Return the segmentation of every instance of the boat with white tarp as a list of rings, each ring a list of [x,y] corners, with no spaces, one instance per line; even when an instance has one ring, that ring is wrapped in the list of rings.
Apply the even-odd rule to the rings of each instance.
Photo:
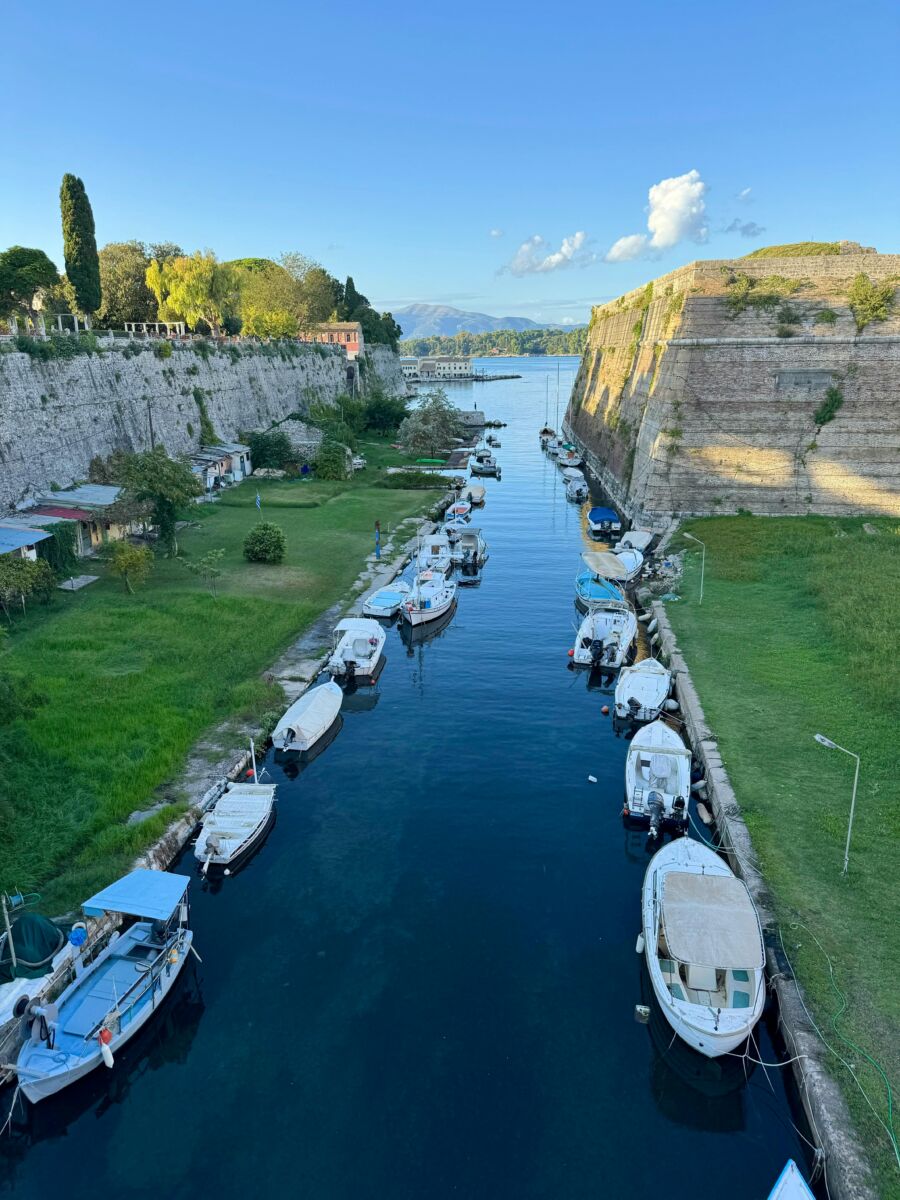
[[[685,1042],[709,1058],[733,1051],[745,1041],[762,1013],[766,995],[763,936],[758,914],[746,885],[712,849],[694,839],[682,838],[663,846],[649,863],[642,889],[642,940],[654,993],[671,1027]]]
[[[308,690],[295,701],[280,718],[272,735],[272,743],[276,750],[306,753],[327,733],[339,718],[343,696],[342,689],[331,680]]]
[[[632,529],[625,533],[612,549],[616,552],[627,549],[637,550],[644,554],[652,542],[655,535],[652,531],[637,529]]]
[[[222,872],[230,874],[237,870],[261,845],[274,823],[275,817],[275,785],[244,781],[229,784],[213,808],[204,815],[199,833],[194,846],[194,853],[204,875]]]
[[[19,1052],[15,1067],[20,1090],[34,1104],[55,1094],[103,1064],[112,1069],[117,1052],[157,1010],[174,984],[192,947],[187,894],[189,883],[187,876],[139,868],[88,899],[82,906],[86,917],[100,917],[112,913],[137,919],[123,932],[113,932],[105,948],[88,964],[83,966],[54,1002],[33,1002],[29,1005],[30,1035]]]
[[[622,670],[617,681],[615,692],[615,713],[618,718],[636,723],[655,721],[667,704],[672,682],[671,672],[657,659],[647,658]]]
[[[652,837],[666,828],[682,833],[687,827],[690,790],[691,751],[687,748],[678,733],[662,720],[656,720],[637,730],[629,745],[625,769],[625,805],[623,816],[635,822],[648,825]]]

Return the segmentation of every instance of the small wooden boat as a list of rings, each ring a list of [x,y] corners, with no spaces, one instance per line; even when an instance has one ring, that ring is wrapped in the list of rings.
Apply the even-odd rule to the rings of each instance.
[[[231,783],[215,805],[203,818],[201,829],[195,844],[194,853],[204,875],[221,871],[230,875],[258,849],[274,823],[275,785],[244,782]]]
[[[410,590],[410,586],[405,580],[399,579],[384,587],[376,590],[367,597],[363,604],[363,616],[379,619],[389,619],[397,614],[401,605],[406,598]]]
[[[795,1162],[789,1159],[769,1195],[768,1200],[814,1200],[813,1194],[808,1186]]]
[[[417,576],[409,597],[400,609],[401,619],[414,627],[437,619],[450,610],[456,598],[457,584],[447,579],[442,572],[428,570],[420,572]]]
[[[764,942],[758,914],[746,885],[712,849],[693,839],[681,838],[662,847],[649,863],[642,888],[642,941],[653,990],[665,1016],[675,1033],[700,1053],[711,1059],[733,1051],[746,1040],[762,1013],[766,995]]]
[[[656,720],[666,705],[671,687],[671,672],[655,658],[647,658],[623,670],[617,681],[615,693],[615,715],[623,720],[630,720],[635,723],[644,723]]]
[[[365,618],[345,618],[338,623],[333,633],[333,649],[326,668],[334,679],[343,679],[366,676],[373,678],[386,641],[385,630],[377,621]]]
[[[468,517],[471,511],[471,503],[467,500],[461,498],[449,506],[445,512],[444,516],[445,520],[464,519]]]
[[[339,718],[343,696],[341,688],[333,680],[305,691],[286,711],[280,719],[272,735],[274,749],[286,752],[307,753],[330,729]]]
[[[625,803],[623,815],[628,820],[649,826],[651,837],[658,836],[661,830],[668,829],[682,834],[688,825],[688,806],[691,784],[690,776],[691,752],[676,732],[660,719],[641,727],[631,740],[626,758],[625,777]]]
[[[27,1100],[36,1103],[64,1089],[103,1064],[112,1069],[116,1053],[151,1018],[174,985],[192,947],[192,933],[188,927],[187,876],[160,871],[137,869],[83,903],[86,918],[115,914],[138,918],[125,932],[113,934],[105,948],[86,966],[80,966],[73,980],[52,1004],[34,1000],[29,1006],[30,1036],[19,1052],[15,1068],[19,1086]]]

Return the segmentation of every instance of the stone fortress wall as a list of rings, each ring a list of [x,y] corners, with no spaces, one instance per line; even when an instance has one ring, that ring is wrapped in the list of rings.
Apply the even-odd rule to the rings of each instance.
[[[333,400],[348,389],[346,357],[328,349],[298,343],[294,354],[238,346],[240,357],[226,349],[203,354],[194,349],[176,349],[169,358],[159,358],[151,348],[132,356],[114,348],[98,354],[42,362],[22,352],[0,353],[0,512],[37,494],[86,479],[90,459],[116,450],[139,451],[150,449],[151,437],[172,456],[195,451],[201,443],[201,408],[205,412],[218,438],[234,441],[241,430],[266,428],[293,413],[305,413],[312,402]],[[387,346],[368,347],[359,373],[362,390],[378,382],[390,394],[406,394],[398,358]],[[302,436],[309,430],[302,423],[287,422],[285,431]]]
[[[900,515],[900,312],[870,323],[859,333],[847,299],[852,280],[861,272],[875,282],[900,283],[900,255],[885,255],[857,247],[835,255],[694,262],[594,310],[585,351],[567,413],[567,425],[613,498],[634,521],[661,524],[673,514],[729,513],[741,508],[764,514],[846,514],[864,511]],[[753,281],[751,297],[782,289],[778,303],[762,308],[750,303],[735,316],[728,300],[742,284],[741,275]],[[819,422],[828,389],[836,389],[842,401],[831,419]],[[783,323],[784,304],[792,323]],[[832,313],[828,324],[815,318]]]

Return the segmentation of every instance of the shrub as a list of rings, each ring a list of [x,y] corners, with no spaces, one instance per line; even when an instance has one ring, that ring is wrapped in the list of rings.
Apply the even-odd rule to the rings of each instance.
[[[449,477],[425,471],[410,470],[400,473],[396,473],[377,481],[375,486],[391,489],[416,490],[436,489],[438,488],[449,489],[453,482]]]
[[[890,283],[875,284],[865,273],[859,273],[854,280],[849,293],[849,305],[854,315],[858,332],[861,332],[871,321],[883,321],[889,316],[893,308],[894,292],[894,285]]]
[[[140,585],[145,581],[154,565],[153,553],[149,548],[136,546],[126,541],[120,541],[113,544],[110,553],[110,570],[122,579],[129,594],[134,594],[134,585]]]
[[[287,464],[295,461],[297,455],[288,435],[282,431],[269,429],[264,431],[242,431],[238,436],[250,447],[252,466],[256,468],[284,469]]]
[[[45,531],[51,535],[37,544],[38,557],[45,560],[58,577],[64,577],[73,574],[78,563],[76,547],[76,528],[74,522],[64,521],[51,526]]]
[[[833,385],[827,389],[823,400],[814,413],[814,422],[819,427],[833,420],[844,401],[844,396],[840,389]]]
[[[157,358],[162,359],[167,359],[172,357],[173,353],[173,348],[171,342],[167,341],[163,341],[156,344],[154,348],[154,352]]]
[[[837,322],[837,315],[833,310],[825,308],[819,311],[814,318],[814,324],[833,325]]]
[[[351,469],[346,446],[336,440],[325,438],[317,451],[315,466],[316,473],[319,479],[328,480],[343,480],[349,477]]]
[[[284,558],[286,551],[286,540],[283,530],[278,526],[270,522],[262,521],[249,531],[243,543],[243,554],[248,561],[275,564],[280,563]]]

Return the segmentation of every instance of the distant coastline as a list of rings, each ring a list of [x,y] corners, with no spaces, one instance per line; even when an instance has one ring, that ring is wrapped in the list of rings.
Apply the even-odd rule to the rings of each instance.
[[[510,329],[478,333],[461,332],[451,336],[443,335],[403,339],[399,343],[399,354],[408,356],[422,357],[434,354],[471,357],[539,357],[547,355],[581,356],[585,347],[588,327],[582,326],[572,330],[544,329],[519,331]]]

